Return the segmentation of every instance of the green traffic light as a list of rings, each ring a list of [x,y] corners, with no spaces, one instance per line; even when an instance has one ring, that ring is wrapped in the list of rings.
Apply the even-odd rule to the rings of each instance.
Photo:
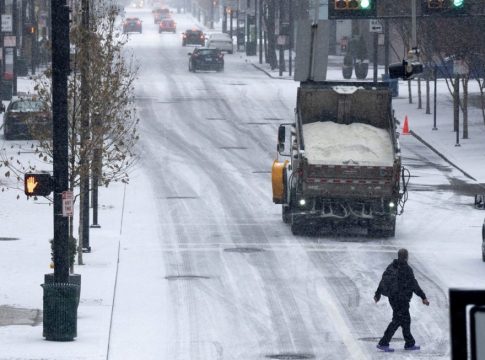
[[[360,8],[366,10],[364,9],[369,9],[371,4],[370,5],[370,0],[361,0],[360,3]],[[456,1],[460,1],[463,2],[463,0],[454,0],[456,3]]]
[[[453,0],[453,7],[462,7],[464,4],[464,0]]]

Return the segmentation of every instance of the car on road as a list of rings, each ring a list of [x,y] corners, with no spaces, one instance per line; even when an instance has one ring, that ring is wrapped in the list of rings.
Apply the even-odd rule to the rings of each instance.
[[[189,29],[182,33],[182,46],[191,45],[197,45],[204,46],[205,44],[205,35],[202,30]]]
[[[21,139],[44,139],[52,136],[52,119],[45,103],[34,96],[13,97],[5,111],[3,124],[4,140]]]
[[[166,32],[171,32],[176,33],[176,24],[174,20],[172,19],[164,19],[160,21],[159,26],[159,33]]]
[[[229,34],[223,33],[213,33],[208,35],[208,38],[206,43],[206,47],[211,48],[217,48],[221,50],[221,51],[225,51],[232,55],[233,51],[233,43],[232,39]]]
[[[154,23],[158,24],[161,20],[165,19],[169,19],[171,17],[170,10],[167,8],[156,8],[152,10],[152,13],[154,17]]]
[[[485,218],[484,221],[482,225],[482,259],[485,263]]]
[[[219,72],[224,70],[224,55],[219,49],[201,48],[196,48],[193,52],[187,54],[190,56],[189,61],[189,71],[194,72],[198,70],[214,70]]]
[[[142,33],[142,21],[137,17],[129,17],[128,19],[127,17],[123,23],[123,33],[136,32]]]

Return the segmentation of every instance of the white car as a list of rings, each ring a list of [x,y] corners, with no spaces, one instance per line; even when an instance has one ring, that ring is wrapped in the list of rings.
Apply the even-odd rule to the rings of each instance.
[[[206,47],[211,48],[216,48],[222,51],[226,51],[230,54],[234,53],[233,52],[233,43],[232,38],[228,35],[230,34],[222,33],[213,33],[209,35],[206,43]]]

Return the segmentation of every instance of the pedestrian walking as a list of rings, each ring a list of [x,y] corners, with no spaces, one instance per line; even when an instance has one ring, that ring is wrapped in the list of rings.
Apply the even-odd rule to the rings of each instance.
[[[388,266],[384,272],[374,297],[374,302],[378,303],[382,295],[387,296],[393,312],[393,317],[384,334],[377,346],[378,349],[385,351],[395,351],[388,345],[397,329],[401,326],[405,343],[404,350],[419,350],[420,346],[416,345],[415,340],[412,335],[410,327],[411,323],[411,319],[409,309],[409,303],[414,293],[422,299],[423,304],[429,306],[429,301],[415,278],[412,268],[408,265],[408,252],[405,248],[398,251],[398,258],[393,260]]]

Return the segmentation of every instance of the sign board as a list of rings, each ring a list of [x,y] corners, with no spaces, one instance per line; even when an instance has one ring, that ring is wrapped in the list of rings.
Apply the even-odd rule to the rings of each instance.
[[[456,75],[467,75],[469,72],[468,66],[466,62],[462,60],[454,60],[453,63],[453,74]]]
[[[4,47],[16,47],[16,36],[4,36]]]
[[[74,199],[73,192],[71,191],[63,191],[62,194],[62,216],[65,217],[71,217],[73,216],[74,206]]]
[[[285,35],[278,35],[277,38],[277,45],[282,46],[286,45],[287,43],[287,38],[289,38]]]
[[[377,33],[383,32],[383,27],[379,21],[380,20],[375,19],[371,19],[369,23],[370,26],[369,31],[372,32],[379,32]]]
[[[11,32],[13,31],[12,20],[12,15],[10,14],[2,14],[1,17],[1,32]]]

